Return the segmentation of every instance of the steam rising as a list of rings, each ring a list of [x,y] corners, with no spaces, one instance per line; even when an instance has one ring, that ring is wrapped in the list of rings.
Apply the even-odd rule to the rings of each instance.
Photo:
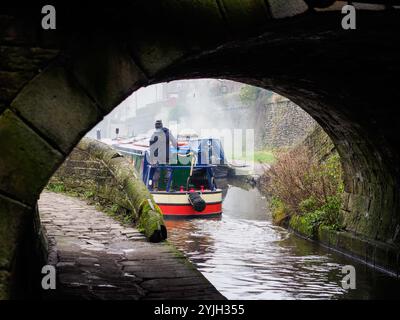
[[[165,119],[172,124],[171,128],[174,134],[178,134],[182,132],[187,132],[194,131],[201,136],[203,132],[218,129],[216,130],[230,129],[234,128],[235,124],[230,113],[225,109],[230,108],[240,107],[241,103],[238,94],[234,95],[227,101],[220,95],[215,95],[215,91],[220,90],[220,87],[227,83],[232,81],[224,81],[222,85],[220,81],[211,79],[202,79],[195,82],[189,80],[188,90],[184,98],[177,102],[177,105],[169,109],[168,116],[163,109],[156,117]]]

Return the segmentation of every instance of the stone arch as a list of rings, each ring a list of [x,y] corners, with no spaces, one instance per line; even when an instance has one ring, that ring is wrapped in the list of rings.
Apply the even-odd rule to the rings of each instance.
[[[283,3],[279,1],[209,1],[196,2],[142,2],[109,9],[87,8],[75,11],[66,7],[58,7],[60,25],[56,31],[47,33],[37,28],[38,17],[27,11],[9,10],[0,18],[3,28],[1,34],[1,58],[0,143],[0,297],[9,297],[15,279],[22,275],[23,254],[29,247],[26,234],[34,235],[34,215],[36,200],[49,178],[84,134],[126,97],[142,86],[175,79],[217,77],[240,81],[276,91],[294,101],[314,117],[332,138],[342,157],[346,175],[346,221],[348,230],[382,243],[398,245],[400,240],[399,187],[399,156],[396,111],[395,103],[400,100],[395,71],[400,69],[400,55],[395,43],[400,20],[398,11],[360,11],[358,17],[359,25],[356,31],[343,31],[340,26],[341,16],[334,3],[333,11],[310,10],[305,1],[299,0]],[[394,256],[394,265],[398,268],[398,261]]]

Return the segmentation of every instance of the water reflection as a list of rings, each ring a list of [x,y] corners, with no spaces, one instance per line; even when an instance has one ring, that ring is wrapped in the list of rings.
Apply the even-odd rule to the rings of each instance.
[[[170,220],[166,222],[169,229],[169,238],[199,269],[228,299],[340,299],[344,298],[361,299],[392,297],[398,298],[397,293],[400,288],[399,281],[370,269],[353,261],[328,251],[318,245],[291,235],[285,229],[272,225],[267,209],[267,200],[260,195],[257,189],[245,190],[230,184],[224,202],[224,212],[221,219]],[[340,284],[342,278],[341,267],[347,264],[355,265],[357,273],[357,290],[344,290]]]

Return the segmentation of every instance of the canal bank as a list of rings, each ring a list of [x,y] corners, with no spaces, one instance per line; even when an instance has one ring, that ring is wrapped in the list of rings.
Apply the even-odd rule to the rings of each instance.
[[[398,247],[369,239],[350,232],[340,231],[333,230],[325,226],[319,226],[316,234],[309,233],[309,224],[302,216],[293,216],[290,220],[288,229],[299,236],[311,241],[315,241],[328,248],[365,264],[368,266],[397,278],[400,276]]]
[[[261,195],[257,189],[247,185],[232,185],[237,182],[228,181],[224,202],[224,213],[220,219],[202,219],[165,222],[169,231],[169,241],[173,243],[223,295],[230,299],[370,299],[397,298],[397,293],[400,288],[399,280],[346,256],[324,247],[319,243],[301,238],[284,228],[274,225],[268,209],[268,200]],[[342,269],[344,265],[353,265],[356,270],[356,290],[344,289],[341,284],[343,278]]]
[[[39,209],[45,242],[47,243],[48,263],[56,268],[56,290],[41,291],[44,299],[57,300],[155,300],[163,299],[218,300],[225,299],[203,275],[180,253],[169,242],[151,243],[134,227],[121,224],[94,207],[77,198],[51,192],[43,192],[39,201]]]
[[[329,248],[391,275],[399,277],[400,271],[400,248],[396,240],[398,232],[392,237],[382,239],[382,234],[370,227],[371,221],[375,221],[375,227],[379,228],[386,223],[383,212],[377,217],[372,216],[372,211],[376,204],[383,201],[381,197],[354,197],[349,190],[356,187],[346,176],[346,168],[343,162],[343,155],[338,152],[337,148],[324,130],[320,127],[316,127],[314,131],[309,134],[304,141],[287,152],[279,154],[275,163],[270,170],[266,170],[260,181],[260,189],[274,199],[273,205],[274,209],[273,216],[276,223],[285,227],[299,235],[310,240],[316,241]],[[352,177],[359,177],[360,172],[351,172]],[[371,183],[370,188],[380,188]]]
[[[288,231],[272,224],[271,217],[265,214],[268,210],[267,200],[243,178],[217,183],[223,190],[224,203],[223,214],[221,220],[186,220],[179,222],[167,222],[170,242],[191,260],[200,272],[229,299],[318,299],[363,298],[375,289],[370,279],[379,283],[390,282],[392,278],[381,278],[376,271],[368,271],[365,266],[360,266],[352,259],[337,256],[334,252],[325,250],[319,245],[291,235]],[[82,194],[92,196],[108,198],[116,193],[109,192],[111,185],[116,191],[119,184],[114,182],[114,176],[106,177],[111,170],[106,170],[94,159],[78,156],[75,151],[55,177],[62,178],[62,182],[52,179],[53,187],[62,187],[73,186],[77,182]],[[360,291],[354,292],[341,289],[340,282],[342,278],[341,267],[348,264],[357,265],[357,275],[362,284]],[[113,197],[112,202],[118,204],[115,214],[120,217],[136,217],[130,214],[126,215],[126,209],[132,208],[129,204],[119,201],[120,197]],[[111,161],[124,162],[123,158],[113,151]],[[80,184],[91,180],[97,188],[89,188]],[[225,254],[239,260],[233,262],[225,259]],[[208,265],[211,261],[212,271],[210,276]],[[150,269],[155,275],[161,269]],[[107,186],[109,191],[103,190],[101,186]],[[375,296],[384,298],[384,293]],[[217,252],[215,257],[212,252]],[[391,288],[391,284],[386,285]]]

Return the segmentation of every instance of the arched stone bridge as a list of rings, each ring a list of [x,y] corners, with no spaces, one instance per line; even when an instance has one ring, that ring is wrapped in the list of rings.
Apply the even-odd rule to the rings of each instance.
[[[112,6],[57,5],[57,30],[41,30],[41,7],[0,8],[0,297],[19,296],[28,289],[37,252],[31,240],[35,238],[35,209],[38,196],[51,176],[83,135],[125,98],[142,86],[175,79],[210,77],[226,78],[270,89],[290,99],[312,115],[332,138],[342,158],[345,171],[346,198],[344,209],[347,229],[382,244],[397,248],[400,242],[399,180],[400,156],[397,112],[400,95],[398,88],[398,74],[400,70],[400,51],[398,47],[399,9],[392,6],[396,1],[373,0],[357,2],[357,30],[344,30],[341,26],[341,7],[347,2],[324,0],[247,0],[161,1],[141,1]],[[398,252],[392,257],[392,266],[398,268]]]

